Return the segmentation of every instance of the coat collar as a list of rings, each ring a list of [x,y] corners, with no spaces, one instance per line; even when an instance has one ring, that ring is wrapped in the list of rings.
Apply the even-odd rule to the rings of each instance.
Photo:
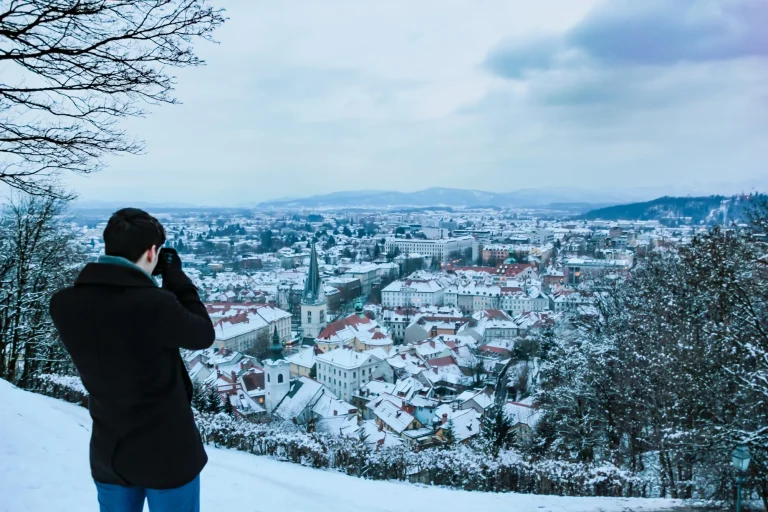
[[[75,281],[75,286],[88,285],[106,285],[127,287],[148,288],[156,288],[157,284],[152,277],[136,266],[119,265],[108,263],[95,262],[97,263],[88,263],[83,269]]]

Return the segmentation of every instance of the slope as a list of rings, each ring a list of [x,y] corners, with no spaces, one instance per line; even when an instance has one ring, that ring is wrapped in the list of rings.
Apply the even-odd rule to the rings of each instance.
[[[740,195],[729,197],[722,196],[684,197],[661,197],[651,201],[618,205],[592,210],[578,217],[587,220],[656,220],[666,225],[675,225],[684,218],[689,218],[692,223],[718,224],[743,221],[746,208],[757,198],[761,197],[760,193],[755,195]]]
[[[208,448],[210,460],[202,475],[202,511],[221,510],[287,512],[322,511],[347,512],[404,512],[434,510],[445,512],[479,510],[490,512],[514,510],[518,512],[577,511],[644,511],[666,509],[679,505],[673,500],[654,500],[607,498],[568,498],[552,496],[466,492],[394,482],[368,481],[333,472],[317,470],[242,453]],[[19,390],[0,379],[0,512],[47,512],[96,510],[95,491],[89,475],[87,451],[91,421],[86,410],[61,401]]]

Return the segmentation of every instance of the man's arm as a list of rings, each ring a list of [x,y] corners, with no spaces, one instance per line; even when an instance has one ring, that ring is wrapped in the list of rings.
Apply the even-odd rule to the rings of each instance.
[[[163,344],[169,347],[196,350],[209,348],[213,344],[215,337],[215,333],[212,323],[204,305],[200,300],[197,290],[189,278],[183,271],[179,257],[174,250],[173,260],[163,274],[163,290],[171,293],[161,293],[158,299],[156,324],[162,335]]]

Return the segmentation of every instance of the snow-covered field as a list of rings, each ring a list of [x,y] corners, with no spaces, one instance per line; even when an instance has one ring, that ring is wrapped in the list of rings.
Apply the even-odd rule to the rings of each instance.
[[[422,512],[432,510],[443,512],[468,512],[479,509],[485,512],[610,511],[642,511],[671,509],[679,505],[677,501],[610,498],[572,498],[518,494],[496,494],[459,491],[394,482],[368,481],[333,472],[317,470],[238,452],[208,448],[210,460],[202,475],[202,511],[235,510],[242,512],[363,512]],[[19,390],[0,379],[0,512],[84,512],[97,510],[95,489],[90,478],[87,453],[91,422],[86,409],[57,400]]]

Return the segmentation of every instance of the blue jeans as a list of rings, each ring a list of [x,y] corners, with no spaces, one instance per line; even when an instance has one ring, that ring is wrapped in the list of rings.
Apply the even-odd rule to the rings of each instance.
[[[198,475],[194,480],[178,488],[163,490],[123,486],[96,482],[97,492],[100,508],[100,512],[143,512],[145,497],[151,512],[200,512],[200,476]]]

